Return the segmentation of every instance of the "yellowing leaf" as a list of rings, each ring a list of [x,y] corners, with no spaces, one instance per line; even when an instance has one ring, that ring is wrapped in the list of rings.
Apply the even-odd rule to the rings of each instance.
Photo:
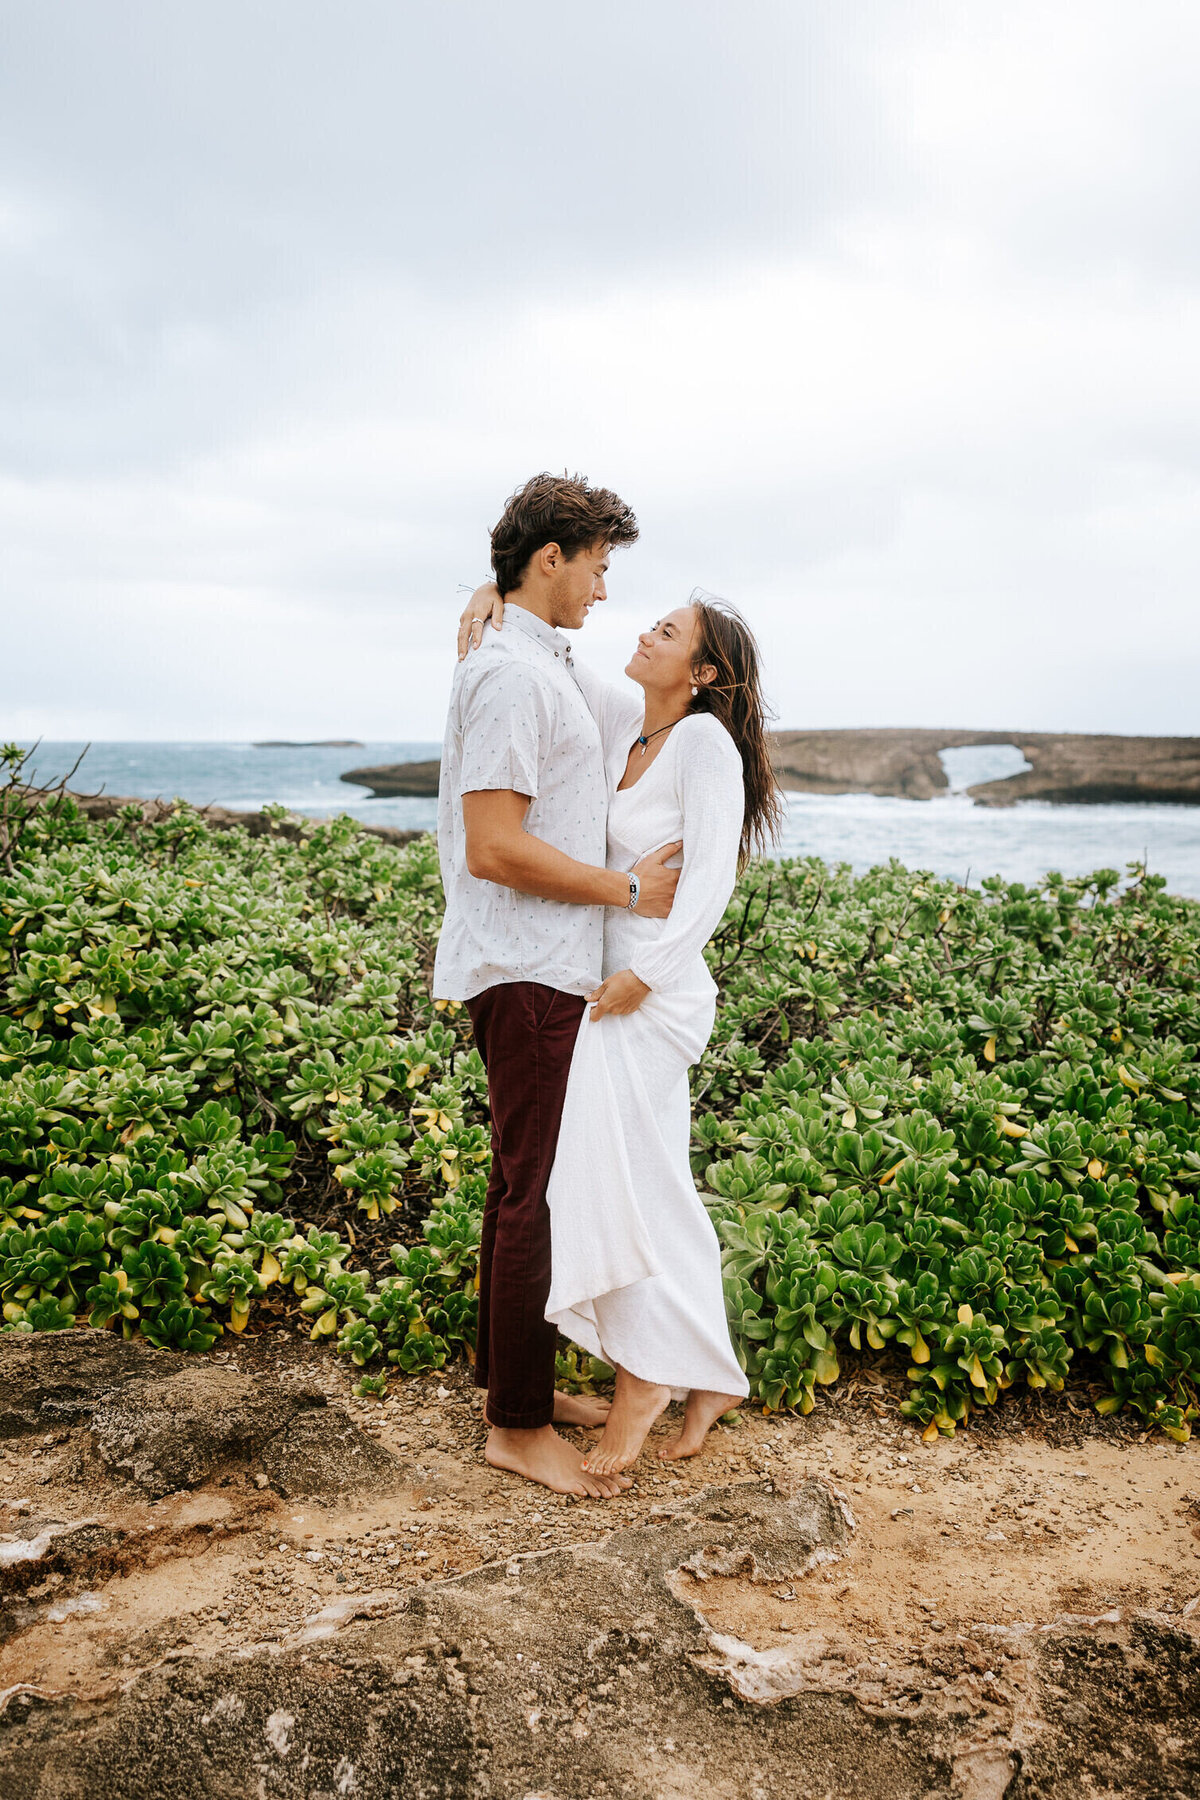
[[[960,1324],[969,1325],[973,1323],[974,1316],[972,1308],[969,1304],[963,1303],[957,1310],[957,1319]]]
[[[983,1049],[983,1057],[989,1062],[994,1063],[996,1059],[996,1035],[994,1034],[987,1039]]]
[[[1016,1139],[1022,1138],[1028,1134],[1028,1129],[1001,1114],[997,1114],[995,1121],[1001,1132],[1010,1137]]]
[[[269,1285],[278,1280],[281,1274],[281,1265],[273,1253],[269,1250],[264,1253],[260,1269],[260,1274],[264,1284]]]
[[[1087,1174],[1093,1178],[1098,1179],[1104,1175],[1104,1164],[1097,1158],[1092,1158],[1087,1165]]]
[[[936,1419],[930,1421],[930,1422],[922,1433],[922,1441],[928,1444],[936,1441],[939,1435],[939,1430]]]

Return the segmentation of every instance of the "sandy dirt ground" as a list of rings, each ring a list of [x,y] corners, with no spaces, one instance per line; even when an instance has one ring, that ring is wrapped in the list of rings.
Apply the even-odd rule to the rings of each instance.
[[[751,1568],[682,1567],[670,1577],[674,1596],[696,1612],[731,1697],[714,1705],[769,1704],[807,1691],[852,1699],[859,1715],[895,1718],[945,1695],[969,1702],[1012,1743],[1026,1705],[1038,1632],[1080,1629],[1099,1637],[1142,1614],[1200,1629],[1200,1470],[1196,1449],[1142,1434],[1125,1421],[1099,1421],[1080,1399],[1006,1407],[954,1438],[926,1445],[896,1412],[898,1389],[867,1373],[822,1396],[809,1418],[748,1413],[714,1431],[704,1454],[686,1464],[659,1462],[652,1448],[673,1430],[673,1410],[660,1421],[628,1494],[607,1504],[554,1496],[485,1466],[481,1399],[463,1368],[394,1383],[386,1402],[353,1399],[351,1371],[314,1345],[274,1337],[239,1343],[215,1359],[253,1374],[303,1374],[400,1460],[403,1478],[386,1497],[286,1500],[254,1468],[233,1468],[193,1490],[150,1501],[81,1476],[75,1434],[64,1430],[8,1440],[0,1451],[0,1575],[21,1576],[20,1549],[34,1531],[76,1529],[91,1545],[85,1558],[55,1570],[53,1553],[5,1601],[6,1636],[0,1646],[0,1711],[64,1699],[87,1706],[111,1700],[140,1675],[206,1659],[276,1652],[335,1635],[478,1571],[526,1567],[546,1553],[595,1544],[678,1511],[706,1490],[754,1486],[787,1496],[815,1476],[842,1499],[855,1524],[837,1558],[777,1584]],[[1196,1736],[1162,1729],[1155,1752],[1167,1769],[1178,1752],[1181,1784],[1129,1786],[1129,1793],[1190,1794]],[[1016,1761],[944,1790],[974,1800],[1045,1790],[1008,1786]],[[759,1793],[834,1797],[855,1787],[773,1787],[765,1775]],[[674,1791],[641,1774],[607,1791],[654,1795]],[[1122,1791],[1107,1778],[1068,1790],[1100,1796]],[[1073,1723],[1067,1688],[1059,1690],[1066,1727]],[[942,1792],[935,1782],[894,1792]]]
[[[28,1606],[26,1626],[0,1650],[0,1691],[18,1680],[60,1687],[110,1678],[114,1668],[184,1645],[208,1649],[285,1637],[323,1608],[368,1590],[444,1580],[491,1562],[595,1539],[707,1487],[767,1476],[783,1486],[810,1473],[828,1479],[846,1496],[858,1526],[844,1562],[795,1588],[768,1589],[738,1577],[694,1582],[712,1626],[769,1649],[804,1635],[843,1642],[864,1671],[893,1663],[910,1646],[986,1623],[1002,1625],[1141,1608],[1180,1613],[1200,1592],[1200,1470],[1196,1448],[1141,1434],[1060,1402],[1032,1419],[1010,1407],[976,1428],[928,1445],[896,1415],[894,1397],[882,1383],[828,1396],[809,1418],[743,1413],[735,1426],[717,1426],[704,1453],[687,1463],[663,1465],[652,1448],[673,1431],[674,1408],[659,1422],[627,1496],[604,1503],[554,1496],[485,1465],[481,1399],[462,1368],[395,1383],[386,1402],[354,1400],[349,1371],[315,1346],[258,1340],[219,1357],[249,1370],[298,1364],[404,1463],[411,1487],[377,1502],[286,1502],[240,1471],[197,1491],[152,1502],[98,1496],[72,1478],[69,1433],[12,1441],[0,1454],[0,1532],[33,1513],[71,1521],[96,1516],[121,1528],[130,1547],[102,1587],[54,1606],[53,1590]]]

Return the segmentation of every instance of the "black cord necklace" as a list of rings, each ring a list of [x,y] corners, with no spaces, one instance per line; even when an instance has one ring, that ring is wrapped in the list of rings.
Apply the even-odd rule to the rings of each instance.
[[[646,748],[650,739],[671,728],[682,720],[676,720],[648,734],[641,734],[636,741],[643,747],[641,753],[644,758],[646,752]]]

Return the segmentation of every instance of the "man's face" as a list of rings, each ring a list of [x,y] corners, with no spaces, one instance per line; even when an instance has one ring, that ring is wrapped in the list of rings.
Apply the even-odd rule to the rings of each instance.
[[[605,574],[609,565],[610,546],[600,543],[569,558],[560,558],[554,572],[550,595],[552,623],[558,629],[574,630],[582,626],[593,604],[606,599]]]

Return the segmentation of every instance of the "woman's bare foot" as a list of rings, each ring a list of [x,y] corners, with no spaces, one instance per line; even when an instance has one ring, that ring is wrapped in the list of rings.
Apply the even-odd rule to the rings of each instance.
[[[683,1424],[678,1435],[659,1448],[658,1455],[664,1459],[680,1459],[695,1455],[700,1451],[713,1424],[723,1414],[740,1406],[742,1397],[707,1391],[693,1390],[688,1397]]]
[[[581,1453],[556,1434],[551,1425],[535,1430],[513,1430],[494,1426],[490,1428],[485,1453],[486,1461],[493,1467],[510,1471],[559,1493],[570,1493],[596,1498],[610,1498],[631,1485],[629,1479],[613,1474],[600,1474],[585,1470]]]
[[[556,1391],[554,1397],[554,1422],[573,1426],[592,1427],[603,1427],[611,1410],[610,1401],[594,1396],[570,1395]]]
[[[616,1373],[615,1398],[601,1438],[594,1451],[590,1452],[583,1463],[584,1470],[594,1475],[612,1477],[631,1465],[638,1457],[651,1426],[670,1401],[671,1391],[668,1387],[646,1382],[618,1366]]]

